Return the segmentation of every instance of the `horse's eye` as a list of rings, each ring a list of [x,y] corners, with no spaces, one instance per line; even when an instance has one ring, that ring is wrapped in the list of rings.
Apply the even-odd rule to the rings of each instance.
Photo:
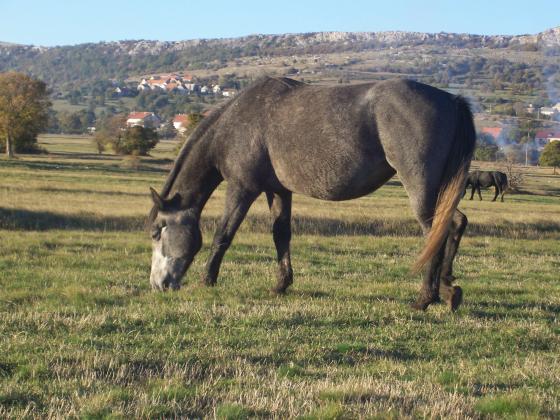
[[[161,234],[161,229],[158,227],[154,227],[151,233],[152,239],[157,241],[160,240]]]

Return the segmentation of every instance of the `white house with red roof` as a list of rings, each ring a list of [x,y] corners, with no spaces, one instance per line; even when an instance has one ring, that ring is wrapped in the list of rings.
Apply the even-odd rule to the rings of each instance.
[[[238,90],[232,89],[227,88],[222,90],[222,95],[225,97],[232,97],[236,95]]]
[[[138,126],[146,128],[157,128],[161,124],[161,120],[152,112],[133,112],[128,115],[126,123],[127,127],[131,127]]]
[[[141,80],[137,87],[137,90],[142,91],[152,91],[159,90],[178,93],[187,93],[194,90],[193,76],[187,74],[183,75],[175,74],[164,74],[162,75],[156,75]],[[192,88],[187,85],[192,84]]]
[[[188,114],[177,114],[173,119],[173,125],[176,130],[181,133],[185,132],[192,122],[191,121]]]
[[[483,127],[480,131],[481,133],[486,134],[491,136],[496,140],[502,135],[503,131],[503,127]]]
[[[167,83],[165,87],[168,92],[179,93],[188,93],[188,91],[185,87],[181,82],[174,80],[172,80]]]
[[[537,145],[543,147],[547,144],[554,141],[560,141],[560,130],[540,130],[535,133],[535,141]]]

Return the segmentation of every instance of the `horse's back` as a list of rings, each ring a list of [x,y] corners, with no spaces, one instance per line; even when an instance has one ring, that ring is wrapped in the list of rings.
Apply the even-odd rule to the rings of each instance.
[[[288,79],[266,78],[243,92],[221,117],[216,133],[222,140],[218,153],[222,154],[221,168],[227,178],[261,179],[265,188],[277,187],[327,200],[340,200],[359,197],[375,190],[395,174],[396,167],[391,161],[401,160],[419,162],[431,160],[436,163],[447,156],[446,143],[454,122],[451,95],[438,89],[414,82],[401,80],[355,85],[333,86],[308,85]]]
[[[258,178],[263,184],[262,189],[284,189],[328,200],[340,200],[358,197],[367,194],[386,182],[395,173],[384,159],[383,150],[375,134],[374,120],[368,115],[366,95],[372,85],[332,86],[307,85],[287,79],[267,78],[243,92],[222,116],[217,132],[222,139],[219,152],[222,156],[221,168],[227,178],[236,178],[241,182],[248,182],[248,178]]]

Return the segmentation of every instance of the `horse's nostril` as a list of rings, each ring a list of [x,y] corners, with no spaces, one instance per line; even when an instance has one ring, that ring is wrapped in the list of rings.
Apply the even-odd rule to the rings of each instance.
[[[170,280],[169,277],[166,277],[162,282],[161,286],[161,290],[165,291],[169,288],[170,284]]]

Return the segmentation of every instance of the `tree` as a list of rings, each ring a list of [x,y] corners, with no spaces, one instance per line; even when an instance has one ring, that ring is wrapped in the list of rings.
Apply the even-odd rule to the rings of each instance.
[[[59,112],[59,120],[60,128],[63,133],[72,134],[82,134],[86,132],[88,128],[94,123],[95,119],[95,114],[91,111],[82,110],[70,113],[68,112]]]
[[[169,120],[171,121],[166,122],[158,131],[158,135],[163,139],[170,139],[176,137],[177,133],[177,131],[174,126],[173,121]]]
[[[545,146],[539,160],[540,165],[545,166],[553,166],[553,173],[556,174],[556,168],[560,166],[560,141],[552,141]]]
[[[477,144],[474,155],[475,160],[490,161],[495,161],[497,157],[498,151],[498,146],[493,144]]]
[[[45,83],[21,73],[9,72],[0,74],[0,137],[6,148],[6,153],[9,158],[13,157],[14,149],[18,152],[28,151],[36,146],[36,137],[48,125],[48,112],[51,104],[48,98],[48,91]]]
[[[158,136],[155,130],[139,126],[135,126],[126,129],[123,134],[113,139],[112,146],[114,151],[119,154],[129,155],[133,154],[140,155],[146,155],[148,151],[155,147],[158,142]]]
[[[490,161],[496,161],[499,149],[494,138],[491,134],[482,132],[477,132],[477,139],[474,157],[475,160]]]
[[[96,131],[93,142],[99,154],[105,151],[107,145],[120,144],[125,131],[126,123],[126,114],[119,114],[112,116],[105,116],[104,118],[100,118],[97,122]]]
[[[177,151],[179,151],[190,136],[204,117],[201,113],[192,113],[188,115],[189,122],[185,130],[181,131],[177,137],[179,140],[177,147]]]

